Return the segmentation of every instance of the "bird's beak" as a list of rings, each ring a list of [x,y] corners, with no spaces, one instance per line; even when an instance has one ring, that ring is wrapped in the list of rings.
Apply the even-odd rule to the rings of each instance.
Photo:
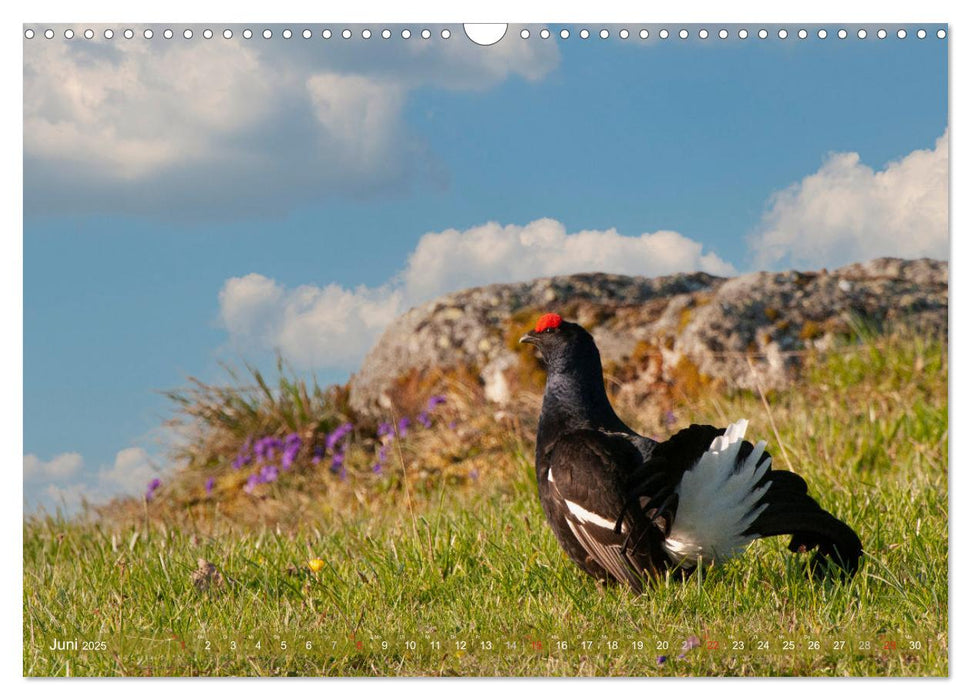
[[[531,331],[525,334],[519,339],[519,343],[523,343],[536,345],[538,339],[535,333]]]

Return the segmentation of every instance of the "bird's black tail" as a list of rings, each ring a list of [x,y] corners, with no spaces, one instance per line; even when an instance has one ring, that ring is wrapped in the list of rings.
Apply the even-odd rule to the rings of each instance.
[[[808,493],[806,482],[793,472],[771,470],[766,476],[766,480],[771,482],[760,503],[768,504],[744,534],[764,537],[789,534],[791,538],[788,548],[794,552],[803,552],[818,549],[811,563],[812,572],[818,575],[825,571],[825,560],[829,559],[846,573],[852,575],[857,570],[862,553],[862,544],[856,532],[845,523],[822,508]]]

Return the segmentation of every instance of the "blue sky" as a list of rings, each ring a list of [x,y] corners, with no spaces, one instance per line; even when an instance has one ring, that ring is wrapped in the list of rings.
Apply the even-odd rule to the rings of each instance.
[[[618,39],[559,40],[520,39],[515,28],[495,48],[470,47],[457,27],[448,43],[329,39],[283,39],[211,40],[160,40],[25,41],[24,170],[24,418],[25,498],[30,505],[138,489],[163,462],[154,441],[168,408],[157,391],[182,384],[188,375],[219,379],[219,360],[267,361],[277,346],[301,369],[329,381],[344,381],[386,322],[413,304],[460,286],[589,269],[648,274],[700,269],[725,275],[753,270],[832,266],[879,255],[947,257],[947,40],[896,38],[838,38],[797,40],[789,24],[790,38],[700,39]]]

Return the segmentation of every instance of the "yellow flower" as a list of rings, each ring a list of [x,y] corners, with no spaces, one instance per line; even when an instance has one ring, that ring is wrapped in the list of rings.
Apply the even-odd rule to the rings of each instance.
[[[320,571],[324,566],[324,562],[321,558],[316,558],[308,561],[308,566],[312,572],[316,573]]]

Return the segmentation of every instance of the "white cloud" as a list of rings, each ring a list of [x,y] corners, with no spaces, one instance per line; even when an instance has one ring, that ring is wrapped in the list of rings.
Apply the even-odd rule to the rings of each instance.
[[[542,78],[559,63],[556,43],[509,41],[484,50],[468,41],[390,42],[331,42],[325,50],[310,42],[103,40],[99,30],[93,40],[28,42],[24,56],[24,167],[26,211],[72,212],[108,209],[116,212],[161,213],[170,216],[265,213],[330,194],[360,196],[387,189],[403,189],[423,180],[440,178],[440,165],[419,134],[407,129],[401,113],[410,93],[417,89],[483,90],[516,75],[532,81]]]
[[[98,503],[119,495],[138,495],[144,492],[151,480],[161,475],[148,452],[141,447],[130,447],[119,451],[111,465],[104,465],[96,470],[83,470],[84,460],[79,453],[63,453],[46,462],[32,454],[24,455],[25,496],[28,506],[42,506],[51,510],[60,508],[69,513],[77,509],[83,501]]]
[[[27,454],[23,456],[24,481],[36,482],[60,480],[65,480],[78,474],[83,466],[83,458],[78,452],[60,453],[48,461],[41,460],[36,454]]]
[[[150,457],[144,449],[139,447],[124,448],[117,453],[114,463],[111,467],[104,468],[98,474],[98,491],[102,496],[113,495],[120,493],[137,493],[144,490],[152,479],[158,476],[158,472],[153,465]]]
[[[857,153],[836,153],[829,156],[820,170],[772,196],[758,232],[750,240],[751,249],[759,266],[775,267],[786,265],[801,267],[835,266],[881,256],[948,258],[948,134],[946,130],[931,150],[917,150],[877,171],[862,163]]]
[[[352,290],[334,284],[323,287],[307,285],[289,291],[275,281],[256,273],[227,280],[219,294],[220,318],[233,346],[243,351],[275,349],[298,367],[354,369],[387,325],[409,307],[448,292],[489,283],[523,281],[539,277],[585,272],[602,272],[651,276],[699,270],[722,275],[734,274],[734,267],[711,252],[704,252],[701,244],[673,231],[660,231],[633,237],[621,236],[615,229],[582,231],[570,234],[559,221],[542,218],[524,226],[489,223],[462,231],[452,229],[423,236],[410,256],[404,271],[378,289],[362,286]]]
[[[409,259],[404,277],[409,300],[424,300],[447,291],[484,284],[527,280],[532,278],[586,272],[607,272],[621,274],[651,276],[698,270],[721,275],[734,274],[734,267],[713,253],[702,254],[702,244],[673,231],[660,231],[633,237],[620,235],[615,229],[582,231],[568,235],[563,223],[545,217],[523,226],[489,223],[463,231],[452,229],[423,236]]]

